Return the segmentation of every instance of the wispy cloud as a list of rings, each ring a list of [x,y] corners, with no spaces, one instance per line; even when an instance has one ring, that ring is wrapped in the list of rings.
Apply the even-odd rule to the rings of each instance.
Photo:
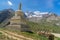
[[[11,7],[13,5],[11,1],[8,1],[8,3]]]

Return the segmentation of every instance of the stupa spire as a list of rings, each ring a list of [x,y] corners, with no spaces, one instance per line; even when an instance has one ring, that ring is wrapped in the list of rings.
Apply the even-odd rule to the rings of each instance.
[[[22,10],[22,3],[20,2],[18,9],[21,10]]]

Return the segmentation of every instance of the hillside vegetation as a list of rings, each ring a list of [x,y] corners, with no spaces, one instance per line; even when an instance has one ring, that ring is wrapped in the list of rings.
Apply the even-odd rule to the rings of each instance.
[[[30,26],[31,30],[35,32],[40,31],[45,31],[49,32],[60,33],[60,26],[55,25],[55,23],[56,21],[49,22],[43,21],[40,22],[40,23],[28,22],[27,24]]]
[[[33,33],[24,32],[20,32],[20,30],[18,30],[8,29],[4,27],[1,29],[6,30],[7,30],[11,32],[17,33],[17,34],[21,35],[32,38],[35,40],[48,40],[48,38],[44,37],[46,36],[36,34],[36,32],[41,31],[53,32],[60,33],[59,29],[60,31],[60,27],[56,25],[52,25],[54,24],[54,20],[53,23],[49,22],[45,22],[47,21],[43,22],[41,21],[40,23],[36,23],[27,21],[27,24],[30,28],[32,32],[35,32]],[[60,38],[56,38],[54,39],[59,40]]]

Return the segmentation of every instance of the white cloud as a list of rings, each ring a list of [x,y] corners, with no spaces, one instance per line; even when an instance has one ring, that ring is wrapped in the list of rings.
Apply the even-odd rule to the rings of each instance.
[[[40,13],[40,11],[34,11],[35,16],[36,15],[39,15]]]
[[[46,12],[34,11],[35,16],[36,15],[47,14],[49,13],[47,12]]]
[[[11,7],[13,5],[12,2],[8,1],[8,3]]]

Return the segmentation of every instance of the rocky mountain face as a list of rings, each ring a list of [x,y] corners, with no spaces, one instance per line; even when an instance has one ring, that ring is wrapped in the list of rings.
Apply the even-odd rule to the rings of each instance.
[[[0,25],[1,27],[4,26],[10,21],[11,17],[13,17],[15,12],[13,9],[5,9],[1,11],[0,12]]]
[[[43,21],[46,22],[51,22],[52,24],[52,22],[57,25],[60,25],[60,16],[57,15],[53,13],[44,12],[40,13],[42,12],[34,12],[36,13],[32,12],[26,13],[27,15],[27,20],[31,21],[32,22],[39,23]]]
[[[0,23],[5,20],[5,19],[10,17],[10,16],[14,15],[13,12],[14,12],[13,9],[5,9],[1,11],[0,12]]]

